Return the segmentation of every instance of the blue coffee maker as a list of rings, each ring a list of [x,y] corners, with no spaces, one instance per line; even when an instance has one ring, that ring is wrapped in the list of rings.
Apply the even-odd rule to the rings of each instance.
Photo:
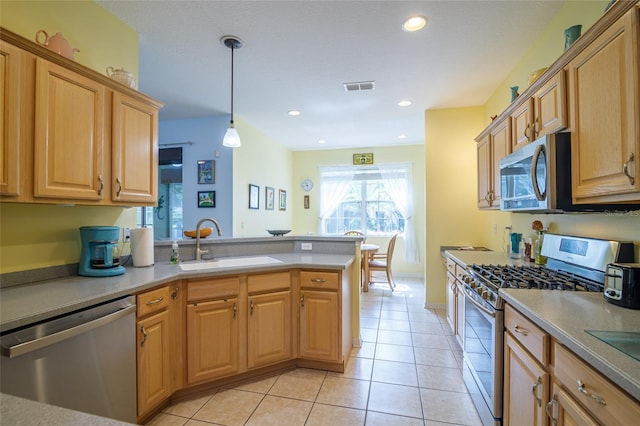
[[[120,265],[120,251],[118,245],[120,234],[120,227],[114,226],[85,226],[79,228],[81,239],[81,253],[78,271],[78,275],[93,277],[101,277],[121,275],[125,273],[125,268]]]

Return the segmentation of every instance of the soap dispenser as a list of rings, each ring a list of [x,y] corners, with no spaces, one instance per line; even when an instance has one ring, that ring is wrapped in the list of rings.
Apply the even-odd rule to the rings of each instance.
[[[177,241],[173,241],[171,250],[170,263],[173,264],[177,264],[179,261],[179,249]]]

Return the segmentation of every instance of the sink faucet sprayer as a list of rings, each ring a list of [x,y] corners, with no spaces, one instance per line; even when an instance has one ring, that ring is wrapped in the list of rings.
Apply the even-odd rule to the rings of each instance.
[[[203,223],[208,221],[213,223],[216,227],[218,236],[222,236],[222,232],[218,223],[215,219],[211,218],[203,218],[197,222],[196,229],[196,244],[195,259],[198,261],[202,260],[202,255],[208,253],[209,251],[200,249],[200,228]]]

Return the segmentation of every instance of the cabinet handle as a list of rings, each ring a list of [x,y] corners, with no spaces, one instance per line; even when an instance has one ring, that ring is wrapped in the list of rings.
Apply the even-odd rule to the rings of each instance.
[[[527,336],[528,334],[528,330],[519,326],[520,325],[515,325],[514,330],[516,332],[525,335],[523,336]]]
[[[538,397],[538,387],[542,384],[541,377],[538,377],[536,382],[533,385],[532,389],[532,393],[537,402],[539,407],[543,406],[542,405],[542,401],[540,397]]]
[[[539,134],[538,126],[539,122],[539,117],[536,117],[533,127],[534,139],[538,139],[537,138]]]
[[[119,197],[122,191],[122,186],[121,182],[119,178],[116,178],[116,182],[118,186],[118,190],[117,191],[116,196]]]
[[[98,177],[98,181],[100,185],[99,189],[98,190],[98,195],[101,196],[104,188],[104,182],[102,176],[103,175],[99,175]]]
[[[596,401],[601,405],[606,405],[606,403],[605,399],[600,396],[596,394],[594,394],[588,391],[585,386],[581,380],[578,380],[577,383],[578,387],[578,391],[587,396],[590,397]]]
[[[177,297],[177,294],[179,290],[180,289],[176,287],[172,293],[171,296],[171,297],[174,301]]]
[[[548,416],[551,420],[553,426],[557,426],[557,418],[554,418],[552,413],[550,412],[553,408],[553,406],[557,405],[557,396],[555,393],[553,397],[547,404],[545,410]]]
[[[302,295],[300,299],[301,305],[301,307],[304,307],[304,295]]]
[[[237,305],[234,301],[233,310],[233,319],[237,318],[236,317],[237,311]]]
[[[252,300],[250,303],[250,315],[253,315],[254,309],[254,305]]]
[[[149,306],[159,303],[163,301],[163,297],[159,297],[159,298],[146,302],[146,305]]]
[[[634,154],[632,151],[629,156],[628,160],[624,163],[623,168],[623,172],[628,179],[631,185],[634,185],[635,181],[635,178],[629,174],[628,167],[629,163],[634,161]]]
[[[529,122],[523,132],[523,136],[529,141],[531,141],[532,140],[530,136],[530,132],[531,128]]]
[[[312,281],[310,282],[319,283],[326,283],[326,280],[321,278],[315,278],[310,280]]]
[[[140,330],[143,336],[143,338],[140,345],[143,346],[147,339],[148,335],[144,327],[145,326],[141,326]]]

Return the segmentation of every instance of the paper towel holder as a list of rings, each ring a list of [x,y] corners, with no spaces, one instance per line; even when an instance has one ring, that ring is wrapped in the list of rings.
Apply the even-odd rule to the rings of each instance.
[[[131,230],[131,256],[133,260],[133,267],[145,267],[154,265],[154,251],[153,228],[136,228]]]

